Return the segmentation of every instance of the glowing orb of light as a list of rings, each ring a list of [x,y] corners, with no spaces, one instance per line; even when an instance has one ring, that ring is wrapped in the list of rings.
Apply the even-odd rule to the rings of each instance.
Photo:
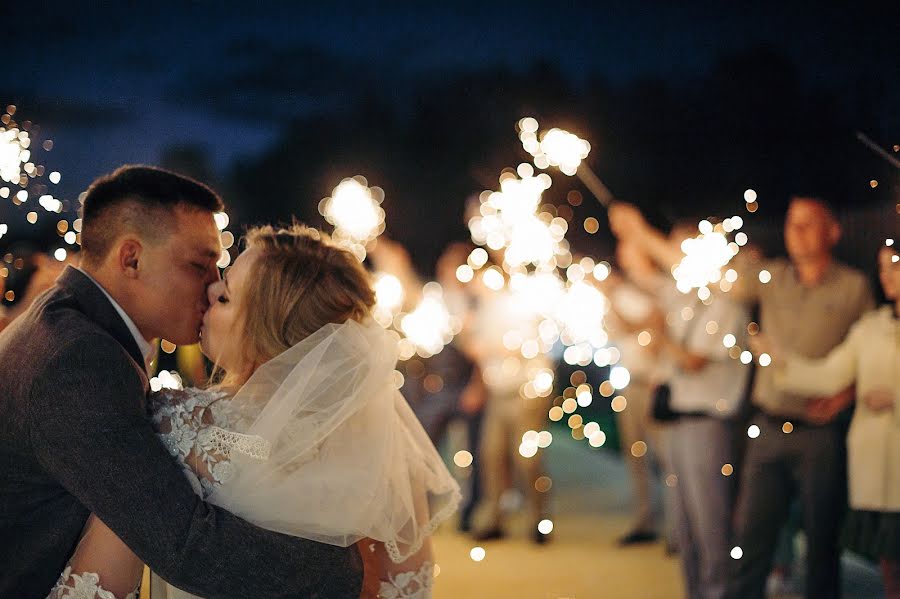
[[[454,456],[454,462],[458,467],[465,468],[471,465],[473,461],[473,457],[471,453],[465,450],[462,450],[457,452]]]
[[[539,522],[537,528],[540,533],[546,535],[551,533],[554,527],[553,522],[548,519],[544,519]]]
[[[373,318],[381,325],[386,328],[392,324],[394,317],[402,306],[405,294],[400,281],[396,276],[384,273],[376,274],[374,286],[376,301],[373,311]]]
[[[0,126],[0,179],[9,183],[18,184],[22,175],[22,164],[28,162],[30,154],[27,149],[28,133],[15,128],[7,129]]]
[[[470,551],[470,558],[476,562],[480,562],[485,559],[486,555],[485,549],[479,546],[475,546]]]
[[[540,151],[546,158],[550,165],[558,167],[566,175],[574,175],[581,162],[588,156],[591,148],[589,143],[573,134],[561,129],[553,128],[548,131],[542,136],[540,144]]]
[[[672,273],[679,291],[686,293],[693,289],[705,287],[712,283],[717,283],[722,277],[721,269],[732,259],[737,252],[730,246],[725,234],[707,227],[707,232],[702,232],[697,237],[685,239],[680,246],[684,256],[679,263],[673,268]],[[711,225],[708,221],[702,221],[705,223]]]
[[[320,211],[327,221],[335,227],[335,237],[346,237],[358,243],[373,239],[382,232],[384,223],[384,211],[380,205],[383,194],[379,188],[369,188],[364,177],[359,176],[344,179],[336,186],[331,195],[320,203]]]
[[[43,208],[49,212],[54,212],[59,213],[62,209],[62,202],[59,200],[54,198],[50,195],[42,195],[38,201]]]
[[[609,377],[610,382],[616,390],[624,389],[630,382],[630,372],[623,366],[616,366],[611,369]]]
[[[430,294],[428,291],[413,311],[401,318],[400,329],[408,341],[415,345],[416,351],[421,357],[426,358],[439,353],[452,339],[458,328],[458,324],[450,314],[439,292]]]
[[[173,389],[178,390],[183,388],[183,383],[181,378],[176,371],[170,372],[166,370],[162,370],[154,377],[149,380],[151,391],[156,392],[160,391],[162,389]]]
[[[562,340],[565,344],[572,346],[585,342],[596,348],[605,346],[609,338],[604,327],[604,318],[608,308],[608,302],[603,293],[591,285],[583,282],[577,282],[569,286],[564,295],[558,303],[556,314],[558,322],[563,326]],[[586,360],[590,361],[593,356],[592,350]]]
[[[224,231],[227,227],[230,221],[229,216],[224,212],[219,212],[214,214],[214,220],[217,227],[220,231]]]

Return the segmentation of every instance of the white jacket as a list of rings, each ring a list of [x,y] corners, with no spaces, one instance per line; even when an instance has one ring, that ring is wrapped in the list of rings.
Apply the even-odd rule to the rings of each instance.
[[[857,401],[847,440],[850,507],[855,509],[877,511],[900,511],[900,320],[893,317],[892,306],[885,306],[863,316],[852,328],[843,342],[822,359],[812,360],[793,355],[787,358],[777,370],[775,377],[776,385],[784,390],[811,395],[827,395],[835,393],[855,382]],[[877,388],[887,388],[893,391],[895,396],[893,408],[874,412],[861,401],[866,393]]]

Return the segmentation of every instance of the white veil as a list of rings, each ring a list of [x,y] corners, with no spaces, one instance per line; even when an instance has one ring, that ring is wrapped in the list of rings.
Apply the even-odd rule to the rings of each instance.
[[[270,443],[269,456],[265,461],[232,451],[233,475],[212,493],[209,500],[264,528],[333,545],[348,546],[365,537],[383,542],[392,560],[398,564],[417,551],[436,526],[454,512],[460,499],[459,489],[427,435],[394,384],[393,373],[397,358],[397,338],[369,319],[364,325],[354,321],[326,326],[259,368],[229,403],[250,426],[238,432],[261,437]]]

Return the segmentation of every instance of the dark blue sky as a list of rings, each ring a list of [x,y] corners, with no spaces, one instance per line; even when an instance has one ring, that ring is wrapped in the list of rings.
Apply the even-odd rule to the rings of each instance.
[[[44,163],[63,174],[62,194],[72,197],[95,176],[126,162],[157,163],[164,148],[188,142],[206,145],[218,171],[270,146],[291,116],[338,112],[368,92],[388,99],[402,112],[417,81],[452,72],[500,65],[523,70],[538,60],[557,63],[575,83],[598,74],[613,86],[656,77],[681,88],[694,86],[721,56],[763,43],[786,53],[797,65],[804,78],[832,91],[851,108],[866,100],[867,127],[877,136],[900,131],[896,15],[877,5],[847,10],[797,3],[757,3],[744,11],[729,3],[554,3],[391,3],[387,5],[342,3],[310,9],[297,2],[205,2],[116,3],[107,7],[68,2],[25,3],[9,11],[7,32],[19,41],[0,94],[19,102],[23,118],[34,117],[57,144]]]

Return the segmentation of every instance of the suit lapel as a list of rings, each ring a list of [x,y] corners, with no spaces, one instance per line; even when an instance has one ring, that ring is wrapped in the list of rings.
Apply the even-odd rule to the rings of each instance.
[[[140,367],[145,378],[147,374],[144,358],[137,343],[127,325],[102,290],[94,282],[78,269],[68,266],[57,280],[57,284],[70,292],[76,301],[81,311],[92,321],[108,332],[111,336],[123,346],[128,353]]]

